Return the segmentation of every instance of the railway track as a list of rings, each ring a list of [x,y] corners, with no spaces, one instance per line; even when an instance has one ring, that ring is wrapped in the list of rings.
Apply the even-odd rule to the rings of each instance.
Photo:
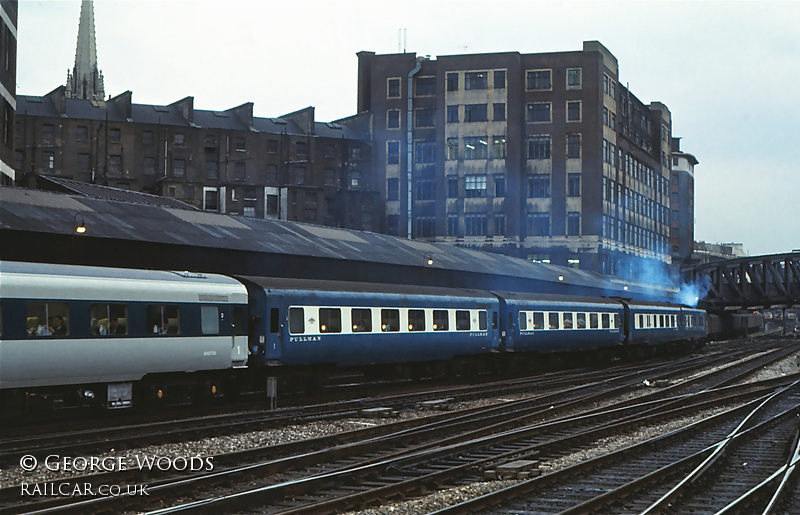
[[[574,388],[512,403],[426,418],[422,422],[386,427],[389,431],[378,436],[374,430],[345,436],[337,435],[318,440],[270,447],[215,458],[215,470],[209,473],[156,478],[132,471],[80,479],[95,484],[118,482],[147,482],[149,492],[172,506],[161,512],[190,511],[231,511],[255,506],[265,512],[331,512],[362,507],[392,496],[407,497],[429,488],[478,482],[488,473],[497,475],[507,461],[550,461],[593,445],[596,440],[660,421],[675,419],[722,404],[732,406],[731,413],[752,399],[772,393],[782,381],[763,382],[742,386],[728,386],[772,361],[792,352],[791,348],[761,354],[725,367],[713,367],[709,361],[691,360],[690,370],[651,371],[644,377],[667,382],[671,373],[676,384],[648,391],[645,395],[614,402],[625,391],[642,381],[643,371],[612,379],[606,378]],[[73,512],[136,510],[151,510],[155,507],[132,495],[77,500],[58,498],[20,504],[18,491],[1,491],[4,513],[38,510]],[[697,367],[713,368],[701,374]]]

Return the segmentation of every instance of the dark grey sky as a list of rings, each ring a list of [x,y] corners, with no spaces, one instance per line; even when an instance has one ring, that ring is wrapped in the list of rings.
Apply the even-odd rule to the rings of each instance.
[[[663,101],[673,113],[674,135],[682,138],[682,149],[698,157],[696,172],[696,239],[714,242],[741,242],[750,254],[785,252],[800,247],[800,159],[797,152],[800,127],[800,1],[697,2],[691,1],[537,1],[395,0],[259,1],[95,0],[99,64],[105,76],[106,95],[132,90],[134,103],[166,104],[194,95],[196,108],[221,110],[254,101],[256,116],[279,116],[313,104],[319,121],[328,121],[356,113],[356,51],[394,52],[402,51],[400,29],[405,29],[405,50],[423,55],[516,51],[526,53],[581,50],[583,40],[600,40],[619,60],[620,78],[641,101]],[[17,94],[42,95],[63,84],[74,61],[80,1],[19,1]]]

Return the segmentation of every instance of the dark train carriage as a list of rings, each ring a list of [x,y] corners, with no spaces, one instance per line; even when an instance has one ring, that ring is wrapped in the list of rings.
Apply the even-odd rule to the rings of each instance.
[[[622,322],[623,307],[618,301],[611,299],[526,293],[505,293],[496,293],[501,299],[502,326],[501,330],[505,331],[505,349],[520,352],[572,352],[619,345],[623,342]]]
[[[632,300],[622,300],[625,307],[626,342],[631,345],[654,346],[680,340],[682,336],[681,317],[682,313],[680,306],[666,303]]]
[[[689,341],[700,340],[706,338],[708,334],[707,319],[706,312],[700,309],[687,307],[681,307],[681,318],[679,322],[681,326],[682,339]]]
[[[240,279],[248,286],[252,313],[256,313],[251,334],[251,364],[294,366],[329,365],[340,367],[444,361],[460,356],[470,356],[497,351],[499,343],[497,327],[499,304],[497,298],[485,292],[463,290],[391,285],[248,277]]]

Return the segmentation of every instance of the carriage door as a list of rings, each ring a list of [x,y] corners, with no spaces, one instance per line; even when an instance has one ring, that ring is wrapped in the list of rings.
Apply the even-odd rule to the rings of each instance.
[[[246,319],[245,310],[243,306],[234,306],[232,326],[231,359],[233,366],[245,366],[248,355],[248,348],[247,343],[248,339],[245,321]],[[219,316],[224,317],[221,311]]]

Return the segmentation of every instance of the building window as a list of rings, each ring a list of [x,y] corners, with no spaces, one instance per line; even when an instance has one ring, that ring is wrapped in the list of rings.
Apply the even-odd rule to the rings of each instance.
[[[277,184],[278,180],[278,172],[277,165],[272,164],[266,166],[265,181],[270,184]]]
[[[506,220],[504,215],[500,214],[494,214],[494,236],[505,236],[505,222]]]
[[[487,80],[488,72],[484,71],[477,72],[465,72],[465,90],[479,90],[488,89]]]
[[[305,168],[300,166],[293,168],[293,176],[294,180],[293,183],[297,185],[303,185],[305,182]]]
[[[185,172],[185,159],[173,159],[173,175],[176,177],[182,177]]]
[[[182,189],[182,197],[187,200],[194,200],[194,187],[190,185],[184,185]]]
[[[494,73],[494,81],[493,85],[494,89],[506,89],[506,74],[505,70],[495,70]]]
[[[185,145],[185,134],[183,133],[175,133],[173,136],[173,144],[176,145]],[[114,141],[113,138],[112,141]],[[113,128],[112,131],[113,133]]]
[[[350,156],[351,160],[357,161],[361,160],[362,156],[361,147],[351,147],[350,150]]]
[[[581,121],[581,101],[567,101],[567,121]]]
[[[327,186],[334,186],[336,185],[335,174],[333,169],[328,169],[324,170],[324,185]]]
[[[395,201],[399,200],[399,178],[388,178],[387,181],[387,201]]]
[[[204,189],[203,196],[204,194],[203,203],[203,209],[209,211],[219,211],[219,204],[218,199],[219,197],[217,189]]]
[[[278,141],[273,139],[269,139],[268,141],[267,139],[267,152],[270,153],[276,153],[278,148]]]
[[[506,159],[506,140],[505,136],[494,136],[492,146],[492,159]]]
[[[505,175],[494,175],[495,195],[496,198],[500,198],[505,197],[506,188],[505,185]]]
[[[541,174],[539,175],[533,175],[528,177],[528,198],[550,198],[550,186],[551,182],[549,174]]]
[[[155,157],[144,157],[143,164],[144,171],[144,175],[155,175]]]
[[[54,126],[51,124],[43,124],[42,127],[41,131],[42,137],[44,140],[52,140],[54,137]]]
[[[436,146],[435,142],[419,141],[415,142],[414,153],[415,163],[420,163],[422,164],[435,162]]]
[[[464,146],[465,152],[464,159],[468,160],[487,159],[488,155],[488,141],[486,136],[479,137],[464,137]]]
[[[468,104],[464,106],[465,110],[465,122],[483,122],[488,121],[487,114],[487,104]]]
[[[551,140],[549,135],[544,136],[537,136],[531,137],[528,141],[528,159],[550,159]]]
[[[144,131],[141,135],[141,140],[143,145],[147,145],[148,146],[153,144],[153,133],[150,131]]]
[[[613,98],[616,98],[615,91],[615,81],[607,75],[605,73],[603,76],[603,92]]]
[[[401,95],[401,78],[387,78],[387,98],[399,98]]]
[[[547,69],[548,70],[531,70],[527,72],[527,90],[546,90],[551,89],[552,85],[551,80],[551,70]]]
[[[447,177],[447,198],[458,198],[458,177]]]
[[[466,198],[482,198],[487,196],[487,175],[467,175],[465,178],[465,187],[466,191],[465,194]]]
[[[361,172],[359,171],[353,171],[349,173],[350,183],[350,188],[356,189],[360,187],[361,185]]]
[[[414,200],[423,201],[431,200],[435,200],[435,181],[426,179],[424,180],[419,180],[415,181],[414,186]]]
[[[567,68],[567,83],[566,85],[567,89],[581,89],[582,85],[581,68]]]
[[[328,144],[324,146],[324,157],[327,158],[333,158],[335,155],[335,149],[334,145]]]
[[[506,114],[505,103],[493,103],[493,121],[506,121]]]
[[[84,126],[80,126],[76,127],[76,140],[79,141],[84,141],[88,140],[88,127]]]
[[[77,169],[80,171],[88,171],[90,164],[90,155],[87,153],[79,153],[77,157]]]
[[[246,162],[240,161],[235,163],[234,170],[236,180],[246,180]]]
[[[459,105],[449,105],[446,109],[446,113],[447,123],[459,123]]]
[[[246,149],[246,141],[245,137],[239,136],[235,138],[235,150],[238,151],[245,151]]]
[[[538,103],[527,103],[527,122],[551,122],[551,102],[540,102]]]
[[[295,144],[295,152],[297,157],[299,158],[303,158],[307,157],[307,143],[303,141],[296,141]]]
[[[396,129],[400,128],[400,110],[387,110],[387,119],[386,123],[387,129]]]
[[[580,212],[567,212],[567,236],[580,236]]]
[[[580,186],[581,182],[581,173],[569,173],[567,181],[567,197],[579,197],[581,194],[581,190]]]
[[[528,213],[527,218],[527,236],[550,236],[550,213]]]
[[[400,164],[400,141],[387,141],[387,164]]]
[[[211,162],[206,162],[205,167],[205,174],[206,178],[214,179],[218,178],[218,163],[214,161],[209,161]]]
[[[424,109],[415,109],[415,127],[435,127],[435,108],[426,108]]]
[[[458,236],[458,215],[447,215],[447,236],[456,237]]]
[[[447,138],[446,157],[447,160],[458,160],[458,151],[459,147],[458,138],[454,137],[452,138]]]
[[[436,93],[436,77],[419,77],[415,79],[415,96],[434,96]]]
[[[486,216],[482,214],[468,214],[464,216],[465,224],[465,236],[486,236]]]
[[[581,134],[567,134],[567,158],[581,158]]]
[[[447,91],[457,91],[459,88],[459,76],[458,72],[451,72],[446,74],[446,87]]]
[[[215,149],[216,147],[216,137],[210,134],[205,136],[205,140],[204,147],[206,149]]]
[[[419,217],[414,219],[414,237],[433,237],[435,234],[435,217]],[[422,317],[422,323],[424,327],[424,317]],[[409,315],[412,314],[410,310]],[[421,328],[416,330],[422,330]]]

